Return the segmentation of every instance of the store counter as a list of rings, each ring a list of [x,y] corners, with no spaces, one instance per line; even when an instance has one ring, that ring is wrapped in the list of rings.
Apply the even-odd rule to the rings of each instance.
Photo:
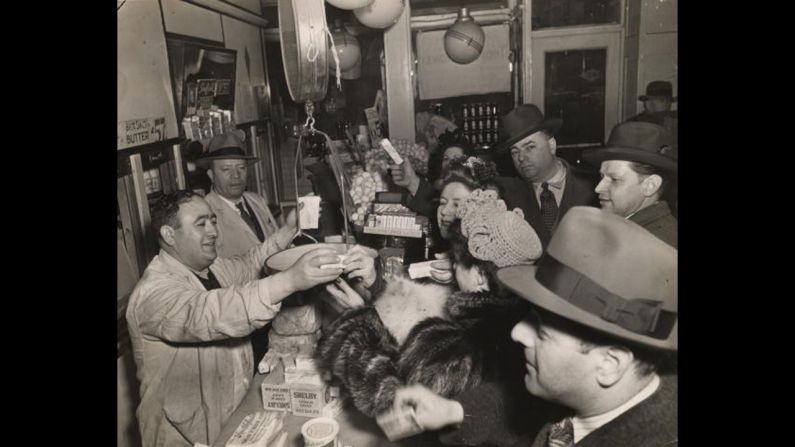
[[[339,424],[340,430],[338,438],[340,447],[350,446],[355,447],[372,447],[391,446],[414,447],[423,445],[423,436],[419,435],[394,442],[388,441],[382,431],[373,418],[369,418],[357,410],[349,399],[345,408],[336,419]],[[222,429],[220,435],[212,447],[224,447],[240,423],[247,415],[264,410],[262,401],[261,386],[263,382],[278,384],[283,382],[283,370],[280,364],[273,372],[264,375],[256,374],[253,379],[250,389],[244,399]],[[301,433],[301,426],[312,418],[297,416],[287,413],[283,421],[284,425],[282,430],[288,433],[286,447],[303,447],[304,443]]]

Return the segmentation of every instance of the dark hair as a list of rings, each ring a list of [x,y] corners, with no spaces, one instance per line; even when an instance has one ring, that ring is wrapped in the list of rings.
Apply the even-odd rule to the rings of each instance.
[[[160,239],[160,228],[165,225],[175,228],[179,228],[179,222],[176,218],[179,210],[180,205],[191,201],[195,197],[201,197],[200,195],[190,190],[181,190],[162,196],[155,204],[152,208],[151,213],[151,224],[154,231]]]
[[[444,154],[447,149],[451,147],[459,147],[463,150],[464,158],[474,155],[474,148],[464,136],[460,129],[453,132],[447,130],[439,136],[439,144],[436,150],[430,156],[428,166],[428,178],[431,182],[442,177],[442,166]]]
[[[458,182],[462,183],[472,190],[477,189],[497,189],[495,181],[497,174],[496,166],[493,162],[480,160],[473,164],[468,163],[468,158],[457,158],[451,160],[441,177],[444,185],[454,182]]]
[[[675,364],[676,353],[661,350],[657,350],[626,341],[575,322],[547,311],[534,305],[530,316],[534,313],[544,324],[578,338],[581,343],[581,352],[586,353],[597,347],[615,346],[631,351],[637,363],[636,370],[641,377],[646,376],[660,370],[669,368]]]

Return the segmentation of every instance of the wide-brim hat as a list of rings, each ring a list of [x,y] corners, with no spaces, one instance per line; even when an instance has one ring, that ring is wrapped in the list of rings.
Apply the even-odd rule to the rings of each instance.
[[[672,93],[672,84],[667,81],[651,81],[647,86],[645,94],[638,97],[639,101],[645,101],[653,97],[658,97],[667,98],[671,100],[671,102],[676,102],[678,97],[674,97]]]
[[[665,243],[637,224],[614,214],[591,207],[573,207],[563,217],[546,251],[535,265],[508,266],[497,271],[497,278],[506,287],[533,304],[551,313],[626,342],[651,348],[676,351],[678,347],[678,277],[677,250]]]
[[[545,130],[553,135],[559,130],[562,125],[562,120],[558,118],[554,118],[546,119],[538,107],[533,104],[524,104],[517,107],[504,116],[502,120],[502,124],[499,131],[501,141],[496,148],[497,151],[502,152],[506,150],[518,141],[532,134],[541,130]]]
[[[206,154],[195,161],[196,165],[202,168],[210,168],[213,160],[234,159],[247,160],[249,164],[259,159],[258,157],[247,155],[245,148],[245,133],[239,130],[224,133],[215,136],[209,141]]]
[[[647,164],[658,168],[669,173],[676,174],[678,170],[678,153],[673,134],[667,129],[653,123],[634,121],[617,124],[613,129],[604,148],[584,150],[582,155],[585,160],[597,166],[604,160],[623,160]]]

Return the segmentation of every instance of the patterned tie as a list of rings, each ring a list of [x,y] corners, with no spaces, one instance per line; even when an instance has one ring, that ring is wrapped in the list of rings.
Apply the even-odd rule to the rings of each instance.
[[[571,419],[567,417],[561,421],[554,424],[550,427],[547,442],[547,447],[574,447],[574,436],[573,427]]]
[[[246,211],[246,207],[244,205],[244,201],[237,203],[236,205],[240,212],[241,217],[248,225],[257,236],[260,242],[264,242],[264,234],[259,226],[254,220],[250,214]]]
[[[548,183],[544,182],[542,185],[542,191],[540,195],[541,209],[544,223],[549,232],[551,232],[557,221],[558,213],[558,206],[553,193],[549,189]]]

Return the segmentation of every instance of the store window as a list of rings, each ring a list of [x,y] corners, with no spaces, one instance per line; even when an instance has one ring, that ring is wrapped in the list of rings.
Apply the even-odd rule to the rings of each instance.
[[[548,115],[563,118],[563,124],[556,137],[560,145],[576,144],[600,144],[604,141],[605,99],[606,84],[605,80],[607,53],[606,49],[594,49],[592,50],[572,50],[546,53],[545,61],[544,109]]]
[[[536,30],[555,27],[564,27],[585,25],[620,24],[621,8],[621,0],[533,0],[532,5],[532,28]]]

